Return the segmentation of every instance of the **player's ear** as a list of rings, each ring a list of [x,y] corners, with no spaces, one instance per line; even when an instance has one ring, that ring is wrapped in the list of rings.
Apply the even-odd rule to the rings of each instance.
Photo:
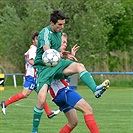
[[[34,39],[32,39],[32,43],[34,43]]]
[[[51,21],[50,24],[52,26],[55,24]]]

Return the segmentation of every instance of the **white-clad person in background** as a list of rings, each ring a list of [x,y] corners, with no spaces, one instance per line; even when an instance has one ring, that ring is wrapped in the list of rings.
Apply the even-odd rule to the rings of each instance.
[[[25,70],[26,68],[24,79],[25,77],[24,85],[23,83],[23,88],[22,92],[19,93],[14,95],[8,99],[4,101],[1,102],[1,105],[3,114],[6,114],[6,110],[7,106],[8,106],[13,103],[19,101],[19,100],[27,98],[31,93],[34,89],[36,92],[36,70],[32,65],[34,64],[34,60],[36,55],[36,47],[38,39],[38,34],[39,34],[38,32],[34,32],[32,35],[32,44],[27,52],[23,55],[25,55],[26,64],[25,62]],[[47,101],[44,105],[44,111],[45,111],[47,116],[49,117],[47,118],[51,118],[56,115],[60,112],[59,110],[55,111],[51,111],[47,103]]]

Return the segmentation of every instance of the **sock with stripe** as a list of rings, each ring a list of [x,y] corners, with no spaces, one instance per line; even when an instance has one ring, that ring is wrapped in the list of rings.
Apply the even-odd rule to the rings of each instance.
[[[35,106],[34,109],[33,123],[32,128],[32,132],[38,132],[38,128],[40,121],[42,115],[44,110],[43,111],[43,107],[42,109],[38,108]]]
[[[85,70],[86,71],[82,71],[80,74],[80,77],[81,81],[91,89],[93,93],[96,91],[96,86],[97,86],[93,78],[89,72]]]

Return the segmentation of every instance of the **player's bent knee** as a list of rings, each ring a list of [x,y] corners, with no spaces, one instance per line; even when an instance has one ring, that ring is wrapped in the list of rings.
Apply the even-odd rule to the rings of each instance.
[[[24,96],[27,98],[30,94],[31,93],[28,93]]]
[[[86,109],[91,113],[93,112],[93,110],[91,106],[90,106]]]
[[[80,73],[82,71],[85,70],[85,66],[81,63],[77,63],[77,68]]]
[[[73,123],[73,128],[77,126],[78,122],[78,119],[77,121],[75,121],[74,125]]]
[[[84,114],[92,114],[93,112],[93,110],[91,106],[86,106],[84,112]]]
[[[22,93],[24,96],[24,98],[26,98],[31,94],[29,93]]]
[[[79,63],[79,66],[83,68],[85,68],[85,66],[81,63]]]
[[[76,105],[75,108],[79,110],[85,114],[92,114],[93,111],[91,106],[82,98]]]
[[[76,127],[78,123],[78,119],[75,119],[73,122],[69,123],[69,124],[71,128],[75,128]]]
[[[30,95],[24,95],[25,99],[26,98]]]
[[[92,107],[91,107],[85,100],[83,109],[85,113],[92,113],[93,111]]]

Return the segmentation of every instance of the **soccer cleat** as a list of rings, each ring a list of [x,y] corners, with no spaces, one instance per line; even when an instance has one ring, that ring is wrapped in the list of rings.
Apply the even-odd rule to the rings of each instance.
[[[0,104],[2,108],[2,112],[5,116],[6,112],[6,106],[3,100]]]
[[[53,112],[49,115],[46,116],[50,119],[59,114],[60,110],[56,110],[58,111],[51,111]]]
[[[55,111],[51,111],[54,112],[55,115],[57,115],[61,112],[60,111],[59,109]]]
[[[36,132],[31,132],[34,133],[38,133]]]
[[[107,89],[109,88],[110,82],[108,79],[103,82],[103,83],[96,87],[95,97],[98,98],[102,96],[102,95],[106,90]]]

